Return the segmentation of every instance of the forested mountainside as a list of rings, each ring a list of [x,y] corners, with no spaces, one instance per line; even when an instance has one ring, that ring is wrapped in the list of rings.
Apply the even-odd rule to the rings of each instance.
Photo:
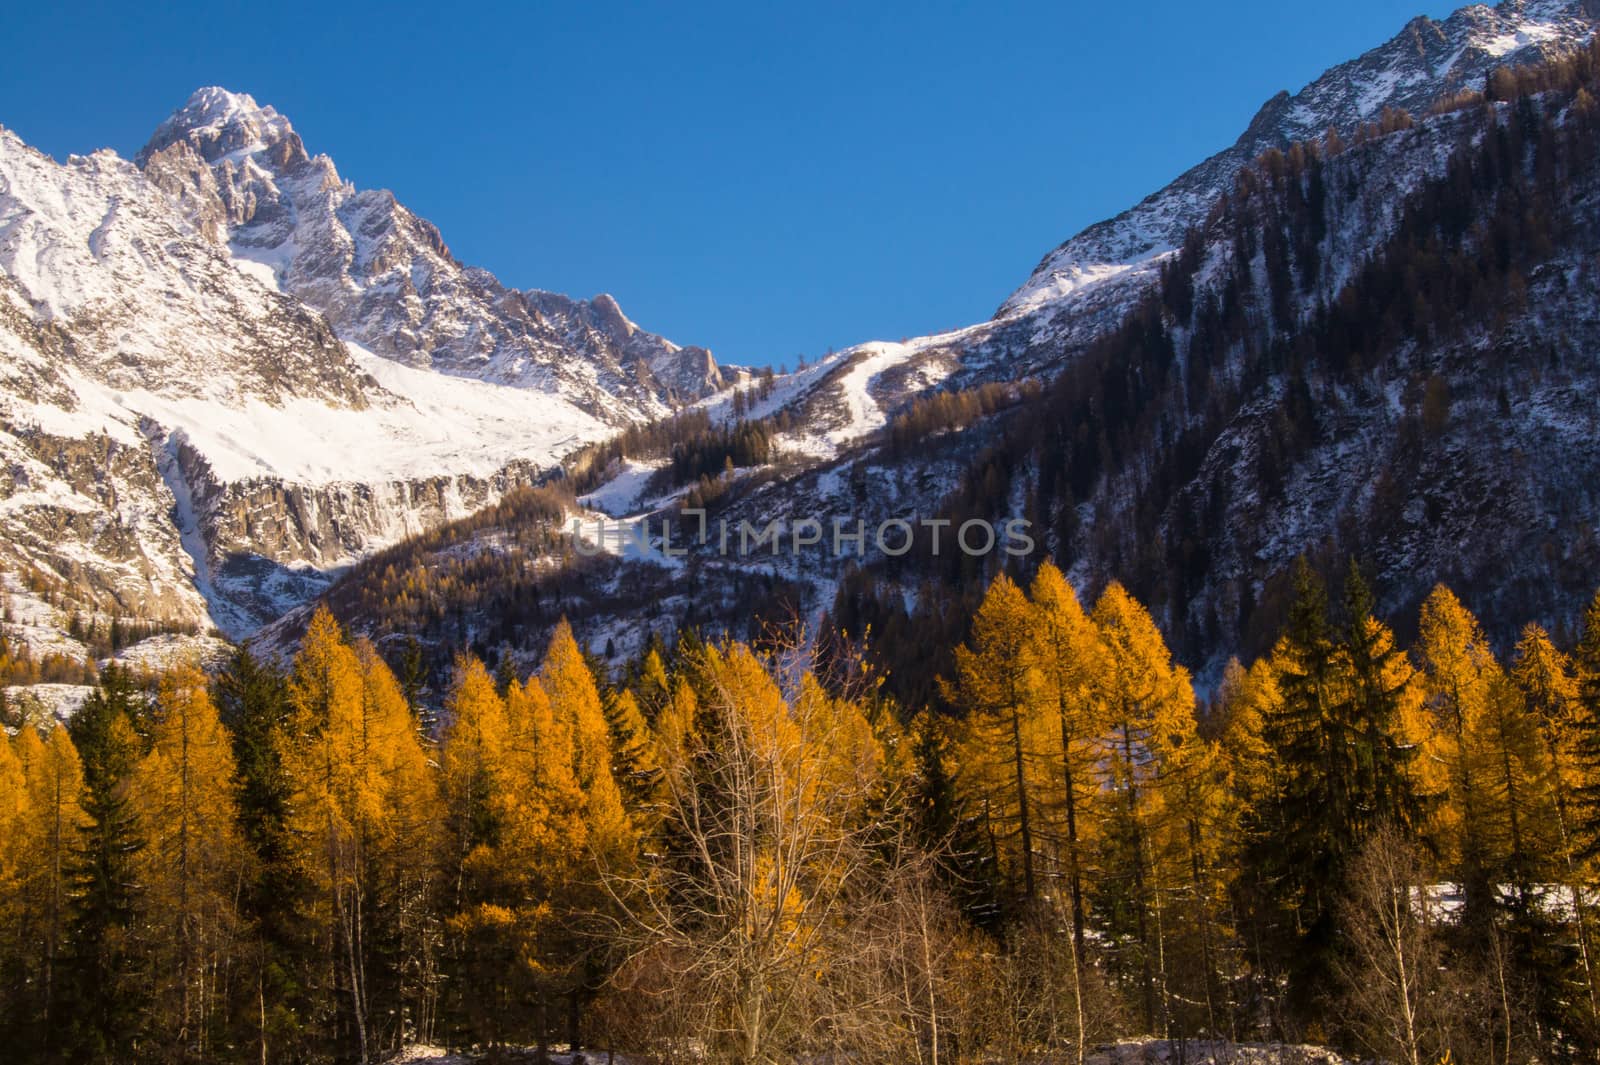
[[[755,1062],[1395,1062],[1404,1065],[1564,1065],[1600,1061],[1600,540],[1600,52],[1594,3],[1513,0],[1429,21],[1265,107],[1238,142],[1130,210],[1060,245],[990,321],[937,336],[862,344],[783,373],[739,370],[640,330],[612,302],[517,290],[454,260],[440,234],[385,193],[355,190],[271,108],[216,88],[196,92],[130,164],[107,151],[59,163],[0,133],[0,599],[0,1043],[18,1061],[371,1063],[456,1048],[492,1063],[596,1045],[657,1061]]]
[[[1354,142],[1331,139],[1270,151],[1247,170],[1162,271],[1160,288],[1037,399],[998,419],[986,450],[948,504],[955,518],[1001,514],[1018,505],[1046,529],[1048,549],[1086,583],[1118,576],[1151,604],[1186,662],[1215,667],[1230,649],[1257,655],[1282,617],[1290,563],[1305,552],[1330,569],[1349,557],[1369,565],[1387,610],[1407,615],[1441,579],[1466,590],[1502,645],[1512,640],[1523,617],[1569,632],[1596,567],[1597,406],[1596,255],[1600,251],[1595,164],[1594,52],[1567,61],[1494,76],[1486,89],[1445,102],[1420,119],[1392,111]],[[847,595],[840,615],[856,619]]]

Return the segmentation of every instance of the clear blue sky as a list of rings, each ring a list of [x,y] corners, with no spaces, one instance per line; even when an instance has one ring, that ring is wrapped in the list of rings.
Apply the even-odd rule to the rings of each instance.
[[[204,83],[248,92],[289,116],[311,151],[330,153],[348,181],[395,190],[403,202],[438,225],[458,258],[493,270],[507,283],[585,296],[609,290],[644,327],[711,348],[726,362],[775,363],[864,340],[925,333],[986,318],[1049,249],[1085,225],[1123,209],[1236,137],[1266,98],[1391,37],[1416,13],[1442,17],[1455,5],[1417,0],[1348,0],[1340,4],[1120,2],[956,5],[942,2],[550,4],[425,4],[359,11],[340,3],[84,5],[20,0],[0,17],[8,43],[0,74],[0,122],[57,158],[107,145],[131,156],[161,119]]]

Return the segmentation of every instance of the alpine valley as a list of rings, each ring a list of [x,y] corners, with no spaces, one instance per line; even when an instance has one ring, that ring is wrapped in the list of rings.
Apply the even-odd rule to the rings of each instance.
[[[1600,0],[1508,0],[1410,22],[1388,42],[1266,102],[1236,141],[1128,209],[1048,251],[988,320],[943,333],[830,351],[789,371],[731,365],[632,323],[614,299],[519,289],[454,257],[444,234],[385,192],[355,188],[270,105],[224,87],[200,87],[134,153],[50,158],[0,126],[0,591],[0,1059],[78,1065],[478,1065],[691,1062],[701,1065],[1354,1065],[1598,1065],[1600,1043],[1600,35]],[[590,90],[589,77],[483,64],[476,33],[412,54],[324,34],[338,86],[428,63],[489,66],[497,101]],[[656,55],[773,60],[742,24],[694,54],[649,26],[575,4],[489,12],[511,35],[557,15],[629,32]],[[210,7],[198,38],[267,55],[258,15]],[[397,39],[461,11],[399,3],[362,17]],[[594,64],[625,93],[666,82],[652,63]],[[128,34],[156,56],[173,47],[151,8]],[[896,43],[927,29],[914,3],[884,23]],[[815,12],[742,7],[765,30]],[[825,15],[830,58],[862,42]],[[984,85],[959,66],[951,84],[987,105]],[[441,140],[459,129],[393,112]],[[958,30],[995,29],[975,4]],[[498,109],[468,117],[505,136]],[[950,124],[919,90],[909,105]]]

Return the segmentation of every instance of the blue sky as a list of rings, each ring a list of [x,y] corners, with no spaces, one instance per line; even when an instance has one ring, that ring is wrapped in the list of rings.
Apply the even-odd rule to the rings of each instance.
[[[1049,249],[1085,225],[1123,209],[1236,137],[1265,99],[1391,37],[1416,13],[1444,17],[1454,4],[1351,0],[1338,4],[1121,2],[998,4],[916,3],[747,3],[393,5],[361,11],[343,4],[11,5],[0,21],[10,42],[0,72],[0,122],[57,158],[107,145],[131,156],[161,119],[203,83],[250,93],[288,115],[312,152],[327,152],[358,186],[387,188],[438,226],[459,259],[492,269],[507,283],[585,296],[609,290],[639,324],[737,363],[785,363],[850,343],[931,332],[986,318]]]

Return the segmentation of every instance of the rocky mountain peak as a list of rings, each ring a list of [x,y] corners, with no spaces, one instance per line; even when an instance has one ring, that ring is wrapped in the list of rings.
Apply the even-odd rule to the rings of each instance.
[[[209,165],[226,160],[237,162],[248,156],[264,154],[281,170],[307,160],[305,148],[287,118],[270,106],[261,105],[249,94],[235,93],[214,85],[196,90],[184,104],[159,125],[137,159],[142,166],[149,157],[175,143],[188,142]]]
[[[653,419],[720,389],[722,378],[705,348],[681,347],[634,325],[609,295],[582,302],[544,291],[513,289],[489,272],[456,261],[437,227],[410,211],[390,191],[361,189],[343,180],[327,154],[310,155],[284,115],[246,94],[206,86],[160,124],[138,158],[147,178],[174,198],[200,232],[226,246],[245,269],[326,316],[341,339],[406,366],[551,394],[610,425]]]

